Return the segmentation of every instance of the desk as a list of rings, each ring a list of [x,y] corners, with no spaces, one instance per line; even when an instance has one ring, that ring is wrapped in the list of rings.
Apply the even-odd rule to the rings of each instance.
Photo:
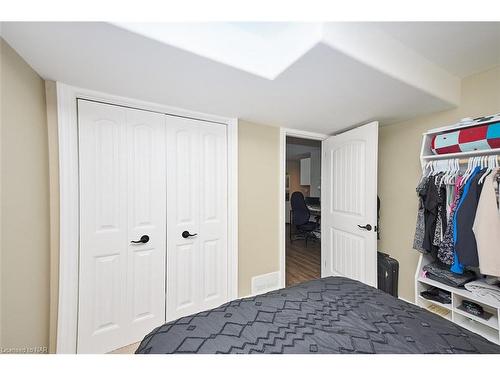
[[[313,221],[316,216],[320,217],[321,215],[321,206],[319,205],[307,205],[311,215],[311,221],[312,219]],[[290,216],[291,206],[289,201],[286,201],[286,210],[285,221],[286,223],[290,223]]]
[[[314,216],[320,216],[321,214],[321,206],[319,205],[307,205],[307,206],[309,210],[311,215]]]
[[[308,208],[310,213],[310,217],[309,221],[316,222],[318,225],[317,229],[313,230],[313,233],[316,238],[319,239],[321,238],[321,231],[320,227],[321,223],[321,206],[319,205],[307,205],[306,203],[307,208]],[[288,219],[287,223],[290,223],[291,217],[292,215],[291,210],[287,209],[287,213]],[[294,226],[292,225],[291,224],[289,233],[290,235],[290,240],[292,240],[292,235],[294,230]]]

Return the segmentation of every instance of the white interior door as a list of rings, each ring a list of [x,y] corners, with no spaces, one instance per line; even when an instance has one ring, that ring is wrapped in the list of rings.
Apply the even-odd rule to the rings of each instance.
[[[103,353],[138,341],[151,330],[164,322],[165,314],[166,192],[165,163],[165,115],[82,100],[78,100],[80,180],[80,257],[78,335],[77,352],[82,353]],[[132,243],[140,240],[142,236],[149,236],[148,242]]]
[[[171,116],[167,116],[167,149],[168,171],[167,212],[168,228],[167,239],[168,243],[167,266],[167,321],[217,306],[228,300],[227,210],[227,157],[226,126],[207,122]]]
[[[322,199],[323,212],[322,221],[324,247],[322,248],[323,264],[323,276],[337,275],[351,278],[376,287],[377,283],[377,238],[376,234],[377,216],[377,169],[378,137],[378,122],[373,122],[368,124],[329,138],[323,142],[324,160]]]

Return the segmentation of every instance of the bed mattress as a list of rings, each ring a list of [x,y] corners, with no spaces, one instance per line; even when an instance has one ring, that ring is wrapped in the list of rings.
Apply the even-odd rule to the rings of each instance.
[[[344,277],[328,277],[260,295],[231,301],[217,308],[179,319],[156,328],[143,339],[135,353],[141,354],[166,353],[386,353],[500,353],[500,347],[469,331],[437,315],[359,282]]]

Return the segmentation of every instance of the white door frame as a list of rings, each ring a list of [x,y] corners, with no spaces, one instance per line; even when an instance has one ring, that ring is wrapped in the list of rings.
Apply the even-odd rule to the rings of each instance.
[[[79,173],[77,107],[77,99],[84,99],[200,120],[223,124],[227,126],[228,159],[228,295],[230,300],[237,298],[238,284],[238,145],[238,120],[234,118],[228,118],[191,111],[107,94],[91,90],[75,87],[58,82],[56,84],[57,98],[59,159],[60,229],[58,322],[57,329],[57,353],[76,353],[77,345],[78,310],[79,248]]]
[[[280,262],[280,288],[284,288],[286,285],[286,229],[285,216],[286,218],[285,191],[286,163],[286,136],[322,141],[328,138],[328,136],[323,134],[286,128],[280,128],[280,177],[279,200],[280,204],[279,225],[279,240]],[[321,243],[321,274],[323,275],[324,262],[323,259],[323,240]],[[321,185],[323,185],[323,177],[324,173],[323,168],[323,156],[321,153]],[[321,201],[323,201],[323,189],[321,189]],[[321,228],[321,237],[323,237],[323,225]]]

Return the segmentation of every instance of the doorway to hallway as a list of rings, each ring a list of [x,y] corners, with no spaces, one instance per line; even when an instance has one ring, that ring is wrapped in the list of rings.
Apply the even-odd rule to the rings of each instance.
[[[285,220],[286,224],[285,243],[285,264],[286,274],[285,279],[286,287],[321,277],[321,203],[320,199],[321,193],[321,141],[287,136],[286,141],[285,199]]]

